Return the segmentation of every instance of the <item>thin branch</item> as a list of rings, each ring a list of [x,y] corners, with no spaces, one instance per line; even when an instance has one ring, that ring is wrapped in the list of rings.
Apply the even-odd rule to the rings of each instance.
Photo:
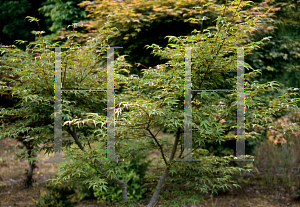
[[[63,85],[67,77],[66,76],[66,71],[67,69],[69,56],[67,54],[65,55],[66,61],[66,65],[64,73],[64,77],[62,81],[62,85]],[[64,62],[64,60],[61,61]]]
[[[225,7],[223,11],[223,15],[222,16],[224,17],[227,6],[227,0],[226,1]]]
[[[71,134],[74,139],[75,143],[77,144],[80,149],[86,153],[87,153],[86,151],[79,140],[77,135],[75,126],[73,126],[73,131],[72,131],[70,126],[68,124],[67,126],[67,131]]]
[[[167,166],[167,162],[164,155],[162,146],[160,145],[156,138],[152,133],[149,128],[146,128],[146,129],[150,134],[155,141],[159,147],[161,151],[162,156],[165,163]]]
[[[180,136],[181,132],[180,133],[181,128],[180,127],[177,129],[175,141],[174,142],[173,147],[170,158],[169,159],[168,165],[172,164],[170,163],[174,161],[173,159],[175,155],[176,151]]]
[[[162,130],[162,128],[160,129],[159,130],[156,134],[155,137],[156,137],[158,133]]]
[[[93,69],[96,65],[98,63],[94,63],[94,64],[84,77],[82,75],[80,82],[81,84],[82,80],[83,82],[85,78],[91,73]],[[89,64],[91,60],[90,58],[88,62],[86,65],[90,65]]]
[[[88,145],[91,151],[91,148],[89,140],[87,141],[88,143]]]
[[[186,156],[194,152],[196,152],[194,151],[198,149],[202,147],[200,146],[199,146],[196,148],[186,155]],[[180,157],[182,154],[182,153],[177,157],[179,158],[180,158]],[[185,150],[183,148],[183,151],[182,152]],[[181,158],[182,159],[185,159],[183,158],[185,157]]]

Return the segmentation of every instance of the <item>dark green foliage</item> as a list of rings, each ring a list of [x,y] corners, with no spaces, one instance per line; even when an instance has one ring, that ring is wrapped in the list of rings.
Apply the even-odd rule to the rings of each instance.
[[[76,5],[82,1],[80,0],[59,0],[55,1],[51,0],[47,0],[47,1],[43,3],[39,9],[40,12],[44,14],[45,17],[49,17],[51,18],[46,18],[46,23],[51,24],[53,25],[49,28],[50,31],[55,32],[56,32],[62,28],[66,28],[66,27],[74,22],[78,22],[81,20],[86,20],[86,13],[83,7],[80,7]]]
[[[33,201],[37,207],[54,207],[52,206],[59,207],[70,207],[75,206],[78,202],[78,195],[75,195],[75,190],[74,186],[66,184],[56,185],[54,185],[47,182],[46,187],[49,191],[49,193],[48,194],[42,193],[40,191],[37,201]]]
[[[124,168],[125,174],[121,175],[119,179],[127,183],[127,191],[128,189],[127,195],[129,201],[138,201],[144,198],[147,189],[144,187],[143,182],[149,163],[149,161],[145,161],[145,156],[137,155],[136,159],[128,162],[121,162],[117,165]],[[95,190],[94,195],[102,202],[113,203],[122,201],[122,191],[120,188],[115,182],[112,181],[107,184],[107,191]]]
[[[40,29],[47,32],[48,25],[43,21],[43,17],[38,11],[38,9],[45,0],[40,1],[32,0],[23,0],[19,1],[7,0],[0,0],[0,42],[4,45],[10,45],[14,44],[14,40],[19,39],[30,41],[34,41],[35,37],[31,33],[32,30],[39,30],[38,26],[27,21],[26,22],[25,16],[32,15],[42,20],[38,23],[40,24]],[[25,49],[25,47],[21,45],[18,45],[19,48]]]
[[[282,2],[280,1],[274,1],[270,3],[278,9],[273,18],[274,22],[267,27],[266,28],[274,27],[274,31],[270,32],[273,38],[262,47],[256,50],[250,55],[245,57],[245,61],[251,65],[255,69],[261,70],[262,74],[257,80],[263,83],[270,81],[277,81],[281,83],[286,87],[292,87],[299,88],[300,84],[299,59],[300,56],[299,49],[300,44],[299,39],[300,30],[299,23],[300,14],[299,7],[299,3],[295,1]],[[270,92],[261,96],[262,101],[266,102],[270,101],[270,97],[277,97],[283,93]],[[257,31],[251,40],[261,39],[262,37],[270,35],[265,32]],[[274,116],[277,118],[286,115],[279,112]]]
[[[77,188],[76,192],[79,198],[81,199],[85,198],[83,199],[91,199],[95,198],[93,189],[91,188],[89,188],[86,186],[79,185]]]
[[[49,192],[50,193],[45,194],[45,192],[40,192],[38,196],[38,199],[34,201],[35,205],[38,207],[46,207],[50,206],[63,207],[71,207],[77,204],[80,200],[84,199],[95,198],[93,194],[94,193],[92,189],[86,186],[78,184],[72,184],[64,183],[66,184],[55,185],[50,182],[46,182],[46,187]]]
[[[168,61],[168,59],[162,59],[158,56],[154,56],[148,48],[148,50],[144,47],[145,45],[155,43],[163,47],[167,46],[168,42],[167,35],[171,35],[177,36],[189,34],[195,29],[200,29],[199,25],[192,24],[188,22],[184,22],[177,17],[168,16],[163,18],[156,20],[151,23],[151,27],[146,26],[142,27],[140,32],[136,33],[136,36],[131,37],[125,40],[123,38],[135,32],[133,28],[121,34],[120,37],[114,38],[111,41],[111,45],[120,45],[124,47],[120,51],[120,55],[129,55],[126,58],[127,62],[134,66],[129,70],[133,74],[139,74],[140,76],[140,71],[146,67],[153,67],[157,65],[162,64]],[[140,63],[143,65],[137,65],[134,63]]]
[[[205,149],[209,150],[209,152],[216,156],[223,156],[232,155],[236,155],[236,139],[232,139],[234,140],[230,140],[223,142],[220,144],[214,140],[208,140],[203,147],[203,149]],[[263,136],[259,136],[261,137],[257,137],[257,139],[253,139],[245,140],[245,154],[248,155],[253,155],[255,147],[263,138]]]

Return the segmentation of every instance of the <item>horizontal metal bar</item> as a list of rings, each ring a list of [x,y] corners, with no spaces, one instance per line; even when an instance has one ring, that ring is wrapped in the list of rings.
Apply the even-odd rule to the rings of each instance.
[[[175,161],[203,161],[203,159],[192,159],[188,160],[184,159],[175,159]],[[254,159],[229,159],[229,161],[254,161]]]
[[[205,89],[201,89],[199,90],[192,90],[192,92],[204,92],[202,91],[207,92],[217,92],[215,91],[222,92],[238,92],[236,90],[222,89],[211,89],[207,90]]]
[[[63,92],[72,91],[80,91],[78,92],[83,91],[92,91],[103,92],[107,92],[107,90],[101,90],[103,89],[99,90],[101,89],[85,89],[87,90],[83,89],[68,89],[64,90],[60,90]]]

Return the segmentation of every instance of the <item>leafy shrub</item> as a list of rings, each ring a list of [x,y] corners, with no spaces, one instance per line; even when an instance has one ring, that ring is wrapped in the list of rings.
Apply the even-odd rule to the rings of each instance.
[[[34,204],[38,207],[46,207],[50,206],[63,207],[71,207],[75,205],[81,200],[85,198],[95,198],[93,194],[94,194],[94,191],[90,188],[86,187],[88,186],[83,185],[64,183],[63,184],[55,185],[49,182],[46,183],[46,188],[48,189],[49,193],[43,192],[45,191],[40,192],[38,196],[38,200],[34,200]]]
[[[83,199],[95,198],[93,188],[89,188],[85,185],[77,185],[75,192],[76,192],[76,196],[77,194],[80,200]]]
[[[127,183],[127,195],[129,201],[138,201],[142,199],[145,195],[146,189],[143,184],[143,181],[150,162],[151,161],[145,161],[145,156],[136,156],[139,158],[126,162],[120,162],[118,167],[123,167],[125,174],[121,175],[119,179]],[[102,204],[106,202],[113,203],[122,201],[122,191],[118,185],[112,181],[107,184],[107,191],[101,190],[99,188],[95,190],[94,194]]]
[[[51,183],[46,183],[46,187],[49,191],[49,193],[43,192],[43,191],[39,193],[38,198],[37,200],[33,200],[34,204],[38,207],[50,207],[54,206],[59,207],[71,207],[77,204],[79,199],[79,198],[75,193],[75,189],[73,185],[65,185],[67,184],[56,185],[50,184]]]

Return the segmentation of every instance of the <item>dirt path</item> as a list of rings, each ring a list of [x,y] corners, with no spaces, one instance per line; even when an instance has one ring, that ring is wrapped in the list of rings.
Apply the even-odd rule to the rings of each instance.
[[[44,155],[43,153],[38,154],[37,161],[38,168],[35,172],[33,177],[36,182],[33,188],[27,189],[24,185],[23,181],[25,177],[25,171],[28,167],[28,163],[14,157],[15,154],[14,149],[19,143],[12,139],[8,139],[4,140],[0,140],[0,145],[1,149],[0,154],[0,207],[9,206],[33,206],[32,199],[36,199],[39,191],[47,191],[44,185],[45,181],[55,174],[55,163],[47,161],[51,156]],[[262,206],[266,207],[293,206],[293,207],[300,206],[300,202],[295,201],[291,195],[291,192],[286,192],[284,189],[277,185],[269,186],[264,185],[261,178],[251,175],[247,178],[245,177],[241,183],[242,188],[235,188],[222,194],[213,196],[205,195],[205,200],[198,205],[191,204],[187,206],[216,207],[247,207],[253,206],[257,207]],[[96,200],[84,200],[75,207],[86,206],[106,206],[104,205],[99,205]],[[160,156],[160,152],[156,150],[151,153],[151,157]],[[146,206],[148,201],[145,200],[134,206]],[[161,202],[158,202],[157,207],[161,206]],[[154,171],[156,169],[150,169],[150,171]],[[169,136],[163,134],[160,136]]]

